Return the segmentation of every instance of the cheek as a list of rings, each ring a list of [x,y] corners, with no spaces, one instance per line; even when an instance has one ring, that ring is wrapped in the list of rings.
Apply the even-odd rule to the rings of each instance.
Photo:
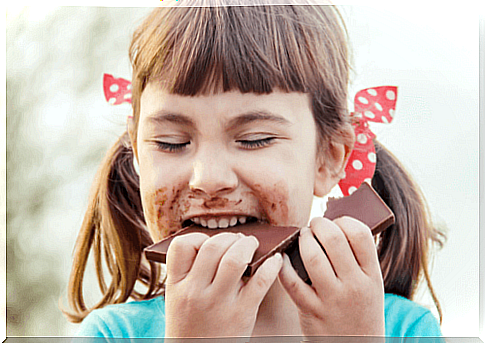
[[[158,241],[178,231],[182,228],[181,223],[181,219],[183,215],[188,209],[188,202],[180,202],[181,191],[175,187],[169,189],[166,187],[162,187],[150,192],[146,192],[146,194],[143,198],[143,204],[145,219],[153,240]]]
[[[263,220],[267,220],[271,225],[292,225],[295,215],[293,209],[289,206],[290,200],[288,189],[288,185],[284,182],[277,182],[275,183],[266,185],[256,184],[252,187],[251,195],[258,199],[258,206],[260,206],[260,210],[263,214]]]
[[[250,195],[257,199],[259,208],[259,212],[263,214],[263,219],[268,221],[270,224],[280,226],[306,226],[310,215],[313,196],[313,180],[312,175],[305,171],[297,175],[280,175],[276,172],[268,174],[273,176],[271,181],[255,183],[251,187]]]
[[[181,229],[181,219],[188,207],[187,201],[181,201],[183,190],[187,189],[187,183],[180,175],[181,166],[173,166],[157,159],[150,150],[142,150],[147,147],[141,147],[140,154],[140,189],[145,220],[152,238],[155,242],[159,241]],[[174,175],[178,175],[177,177],[170,177]],[[178,167],[178,174],[175,171]]]

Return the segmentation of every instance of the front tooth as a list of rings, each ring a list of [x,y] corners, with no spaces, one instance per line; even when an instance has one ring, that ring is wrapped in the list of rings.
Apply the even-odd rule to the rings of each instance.
[[[200,219],[200,225],[204,227],[207,227],[207,221],[205,219],[201,218]]]
[[[232,217],[230,220],[229,226],[230,224],[230,226],[234,226],[236,225],[238,220],[237,217]]]
[[[239,221],[241,224],[245,224],[246,223],[246,219],[248,218],[244,217],[239,217]]]
[[[218,224],[216,220],[214,219],[209,219],[207,223],[209,228],[213,229],[218,227]]]
[[[201,223],[200,218],[196,217],[197,218],[193,218],[192,221],[196,224],[200,224]]]
[[[227,228],[229,225],[229,220],[227,218],[223,218],[219,220],[218,227],[221,228]]]

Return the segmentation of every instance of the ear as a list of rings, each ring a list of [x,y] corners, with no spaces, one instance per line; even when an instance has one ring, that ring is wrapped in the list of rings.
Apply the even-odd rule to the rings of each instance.
[[[345,167],[349,158],[352,148],[348,145],[337,143],[329,143],[329,150],[320,154],[323,156],[318,156],[315,171],[314,195],[318,197],[322,197],[328,194],[330,191],[341,179],[345,177]]]
[[[127,121],[127,131],[129,135],[132,148],[133,149],[134,157],[138,161],[136,132],[135,127],[134,117],[132,116],[128,116]]]

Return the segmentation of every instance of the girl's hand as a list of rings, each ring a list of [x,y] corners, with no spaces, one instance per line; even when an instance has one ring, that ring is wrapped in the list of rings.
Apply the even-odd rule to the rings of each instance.
[[[286,255],[283,268],[280,273],[280,281],[298,308],[302,333],[306,336],[314,336],[329,335],[335,336],[346,335],[364,335],[385,336],[384,309],[384,289],[382,275],[374,242],[370,229],[364,224],[350,217],[343,217],[332,221],[325,218],[316,218],[311,221],[310,228],[302,228],[299,241],[301,257],[309,276],[312,281],[312,286],[308,286],[296,273]],[[326,254],[319,245],[316,238],[325,249]]]
[[[201,233],[194,233],[177,237],[172,242],[167,253],[166,308],[166,337],[206,337],[251,336],[255,323],[259,306],[270,287],[278,275],[282,265],[282,256],[278,254],[267,260],[246,283],[241,278],[259,244],[255,237],[231,233],[223,233],[210,237]]]

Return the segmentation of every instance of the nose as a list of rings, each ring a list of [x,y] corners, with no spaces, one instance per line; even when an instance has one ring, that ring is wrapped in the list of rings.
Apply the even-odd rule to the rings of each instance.
[[[193,163],[193,169],[191,178],[189,184],[191,190],[196,193],[210,197],[220,196],[231,192],[237,188],[238,184],[238,178],[236,174],[228,163],[225,157],[217,151],[201,153]]]

